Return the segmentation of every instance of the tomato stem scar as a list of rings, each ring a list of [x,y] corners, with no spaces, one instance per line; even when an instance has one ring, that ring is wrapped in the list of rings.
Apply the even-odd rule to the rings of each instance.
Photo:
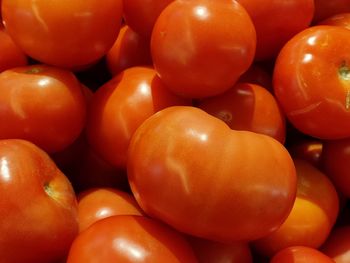
[[[350,80],[350,69],[346,62],[347,61],[342,61],[339,70],[339,76],[341,80],[348,81]],[[350,109],[350,92],[349,85],[345,84],[347,89],[345,101],[345,109],[348,110]]]
[[[43,69],[39,68],[34,68],[36,67],[29,69],[25,71],[24,72],[24,73],[29,74],[35,74],[39,73],[43,71]]]

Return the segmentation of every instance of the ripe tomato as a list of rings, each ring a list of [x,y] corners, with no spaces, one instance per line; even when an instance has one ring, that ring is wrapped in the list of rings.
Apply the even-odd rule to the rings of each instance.
[[[101,87],[95,94],[91,105],[91,109],[87,126],[87,133],[89,142],[92,147],[104,160],[117,167],[125,168],[126,160],[127,150],[131,136],[141,123],[156,112],[169,106],[178,105],[185,105],[189,104],[189,100],[184,99],[173,94],[168,90],[156,75],[155,69],[144,67],[133,67],[124,71]]]
[[[314,22],[318,22],[322,20],[326,19],[334,15],[342,13],[350,12],[350,9],[349,0],[331,0],[333,1],[325,0],[314,0],[315,8],[314,18]]]
[[[123,0],[123,9],[124,17],[126,21],[126,24],[130,26],[134,31],[143,36],[147,38],[150,38],[156,20],[164,8],[169,4],[175,0]]]
[[[141,36],[132,30],[129,26],[126,25],[121,28],[118,37],[116,41],[112,47],[106,55],[106,60],[107,66],[112,75],[116,75],[121,72],[121,71],[134,66],[152,65],[152,61],[150,53],[149,40]]]
[[[289,153],[295,158],[302,159],[307,161],[311,164],[318,168],[321,168],[321,157],[323,146],[323,142],[319,140],[313,139],[304,139],[292,143],[288,148]]]
[[[333,260],[321,252],[315,249],[303,246],[293,246],[295,247],[290,247],[282,250],[277,253],[271,260],[270,263],[336,263]]]
[[[341,193],[347,197],[350,197],[350,172],[349,168],[350,156],[350,137],[345,139],[339,140],[325,141],[321,158],[322,165],[325,171],[332,181],[340,193]]]
[[[273,91],[272,84],[272,77],[263,67],[256,64],[254,64],[242,75],[241,75],[238,81],[239,82],[256,84],[261,86],[272,92]]]
[[[322,173],[310,164],[305,161],[295,159],[294,162],[297,172],[298,179],[297,196],[292,210],[286,220],[279,229],[254,243],[255,248],[261,253],[265,255],[272,256],[280,250],[292,246],[301,245],[316,248],[321,246],[327,238],[336,220],[339,209],[339,201],[337,193],[330,180]]]
[[[350,226],[346,226],[338,227],[334,229],[323,246],[322,247],[321,251],[330,257],[333,258],[336,263],[348,263],[350,260]]]
[[[222,243],[193,237],[188,238],[190,244],[194,251],[199,263],[252,263],[252,256],[249,245],[245,242]]]
[[[350,31],[343,28],[331,26],[316,26],[305,30],[294,37],[284,46],[277,59],[274,71],[273,81],[275,94],[288,118],[295,127],[304,133],[322,139],[338,139],[350,136],[350,87],[349,83],[350,61],[350,55],[347,48],[350,44]]]
[[[112,262],[135,263],[141,262],[148,263],[196,263],[197,261],[191,248],[185,239],[179,233],[157,221],[141,216],[121,215],[106,218],[95,223],[87,229],[79,234],[72,245],[68,256],[67,263],[91,263]]]
[[[19,138],[29,140],[48,152],[51,153],[62,150],[73,142],[79,135],[84,127],[86,114],[86,102],[83,94],[81,85],[72,73],[62,69],[40,65],[35,65],[31,66],[21,67],[3,71],[0,75],[0,139]]]
[[[79,228],[80,232],[87,228],[95,222],[104,218],[109,217],[115,215],[144,215],[133,196],[125,192],[118,190],[110,188],[93,188],[82,192],[78,196],[78,212]]]
[[[246,83],[239,83],[223,94],[201,100],[198,106],[210,114],[224,121],[229,125],[231,129],[238,130],[247,130],[268,135],[284,143],[285,137],[285,118],[276,101],[272,94],[264,88],[258,85]]]
[[[12,68],[21,66],[25,66],[27,63],[27,58],[26,56],[20,48],[16,45],[8,34],[3,30],[2,26],[0,26],[0,55],[1,53],[0,60],[0,72],[4,71],[4,70]]]
[[[320,25],[328,25],[344,27],[345,28],[350,29],[350,13],[341,13],[342,14],[337,14],[326,19],[318,23]],[[348,11],[350,12],[350,10]]]
[[[221,241],[250,240],[261,237],[277,229],[287,217],[292,207],[296,191],[296,177],[293,162],[285,148],[277,141],[268,136],[245,131],[233,131],[223,122],[201,110],[194,107],[174,106],[161,111],[146,120],[136,131],[132,138],[129,148],[127,171],[132,191],[141,208],[148,214],[165,222],[182,232],[203,238]]]
[[[163,82],[174,92],[183,96],[197,98],[201,98],[216,95],[228,90],[249,67],[253,60],[256,42],[256,34],[252,21],[243,7],[235,1],[229,0],[216,1],[205,0],[182,1],[178,0],[168,5],[159,16],[154,27],[151,39],[151,52],[155,68]]]
[[[264,0],[263,4],[258,3],[256,0],[237,0],[247,11],[251,17],[256,29],[257,37],[256,56],[254,57],[258,60],[261,60],[274,58],[285,43],[292,37],[309,26],[312,20],[314,12],[314,0],[291,0],[287,1],[275,0]]]
[[[46,0],[2,0],[2,15],[5,27],[10,35],[22,50],[30,56],[44,63],[62,67],[75,68],[80,68],[95,62],[103,56],[110,49],[117,37],[121,23],[122,7],[122,0],[104,0],[102,5],[100,0],[87,0],[83,1],[71,0],[51,0],[49,4]]]
[[[46,153],[31,143],[23,140],[0,140],[0,247],[0,262],[13,263],[25,262],[30,263],[40,263],[55,262],[65,256],[73,240],[78,233],[77,210],[77,204],[73,190],[68,180],[58,169]]]

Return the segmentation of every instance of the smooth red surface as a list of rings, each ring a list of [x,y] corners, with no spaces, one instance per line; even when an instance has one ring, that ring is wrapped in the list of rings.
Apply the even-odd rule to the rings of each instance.
[[[34,58],[44,63],[73,69],[82,68],[95,62],[103,56],[112,46],[117,37],[121,23],[122,11],[122,0],[104,0],[102,5],[100,0],[86,0],[82,1],[62,0],[51,0],[49,3],[45,0],[2,0],[2,16],[6,29],[9,34],[24,52]]]
[[[288,148],[288,150],[293,157],[294,158],[302,159],[307,161],[313,165],[318,168],[321,168],[321,158],[323,146],[323,142],[319,140],[311,139],[305,139],[297,141],[291,143],[291,144]]]
[[[309,28],[295,36],[284,46],[276,61],[273,78],[274,90],[276,97],[290,122],[298,129],[305,134],[322,139],[338,139],[350,136],[350,86],[349,69],[350,55],[347,48],[350,44],[350,31],[343,28],[331,26],[317,26]]]
[[[293,247],[290,247],[280,251],[271,259],[270,263],[336,263],[333,260],[321,252],[315,249],[301,246],[297,246]]]
[[[86,114],[86,101],[83,93],[81,84],[71,72],[61,69],[53,67],[41,65],[33,65],[31,66],[21,67],[3,71],[0,75],[0,139],[20,138],[28,140],[34,143],[49,153],[60,151],[69,146],[80,134],[85,124]]]
[[[339,199],[335,188],[327,176],[306,161],[295,159],[294,162],[296,168],[298,180],[297,193],[296,199],[292,209],[288,217],[279,229],[254,243],[255,248],[261,253],[268,256],[272,256],[280,250],[292,246],[302,245],[315,248],[319,248],[325,241],[334,225],[338,215],[339,209]]]
[[[343,226],[334,228],[332,232],[326,242],[321,248],[322,252],[329,256],[329,257],[333,258],[336,263],[346,263],[350,261],[350,226],[346,225],[347,226]]]
[[[199,102],[198,107],[204,110],[210,114],[222,120],[229,125],[231,129],[238,130],[245,130],[268,135],[283,143],[285,140],[285,117],[273,95],[266,89],[258,85],[246,83],[238,83],[226,92],[220,95],[204,99]]]
[[[272,78],[271,74],[261,66],[256,64],[252,64],[250,68],[242,75],[240,77],[237,82],[250,83],[259,85],[263,87],[272,92],[273,91],[272,84]]]
[[[252,21],[243,7],[235,1],[229,0],[214,1],[208,0],[193,0],[191,1],[174,1],[166,7],[158,18],[153,30],[151,41],[151,52],[154,66],[163,82],[175,93],[189,98],[201,98],[216,95],[228,90],[251,65],[255,53],[256,35]]]
[[[341,13],[342,14],[336,14],[318,23],[320,25],[326,25],[337,26],[345,28],[350,30],[350,13]],[[350,8],[349,7],[349,12],[350,12]]]
[[[126,164],[126,158],[128,146],[132,135],[142,122],[158,111],[164,108],[175,105],[189,105],[190,101],[182,98],[171,93],[158,78],[154,69],[145,67],[133,67],[122,72],[102,86],[95,94],[91,104],[90,113],[87,126],[87,130],[88,140],[94,151],[106,161],[116,167],[124,168]]]
[[[185,239],[177,232],[165,225],[157,221],[141,216],[133,216],[127,215],[125,216],[115,216],[104,219],[97,222],[79,235],[74,242],[69,253],[67,263],[79,263],[83,262],[88,263],[115,262],[132,263],[136,263],[140,262],[145,263],[196,263],[197,261],[191,248]]]
[[[21,140],[0,140],[0,248],[0,257],[2,262],[11,263],[25,262],[30,263],[45,263],[58,261],[66,255],[73,240],[78,233],[77,206],[74,192],[68,180],[58,169],[46,153],[31,143]]]
[[[193,107],[175,106],[162,110],[145,121],[137,130],[133,136],[129,148],[127,169],[130,185],[136,199],[141,207],[146,213],[167,223],[180,231],[193,235],[220,241],[251,240],[261,237],[277,229],[287,217],[292,207],[296,192],[296,177],[294,165],[286,149],[277,141],[268,136],[245,131],[233,131],[223,122],[201,110]]]
[[[314,0],[315,5],[314,22],[318,22],[322,20],[326,19],[334,15],[342,13],[350,12],[350,8],[349,1],[347,0],[331,0],[333,1],[325,0]]]

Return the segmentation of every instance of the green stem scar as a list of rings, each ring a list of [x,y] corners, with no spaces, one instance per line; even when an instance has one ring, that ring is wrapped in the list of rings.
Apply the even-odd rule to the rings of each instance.
[[[346,89],[345,107],[346,111],[350,109],[350,90],[348,81],[350,81],[350,69],[346,62],[347,61],[342,61],[338,71],[339,77],[342,81],[346,82],[344,85]]]

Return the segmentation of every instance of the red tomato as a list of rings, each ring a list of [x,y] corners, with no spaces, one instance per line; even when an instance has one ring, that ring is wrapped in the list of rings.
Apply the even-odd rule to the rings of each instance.
[[[162,80],[172,91],[183,96],[197,98],[201,98],[216,95],[228,90],[251,65],[255,52],[256,34],[252,21],[243,7],[235,1],[229,0],[216,1],[205,0],[182,1],[178,0],[168,5],[158,18],[153,30],[151,41],[151,52],[155,68]]]
[[[51,0],[49,5],[46,0],[2,0],[2,15],[5,27],[10,35],[22,50],[30,56],[44,63],[62,67],[75,68],[80,68],[93,63],[102,57],[112,46],[117,37],[121,23],[122,9],[122,0],[104,0],[102,5],[100,0],[73,1],[71,0]]]
[[[296,142],[293,142],[288,148],[289,151],[291,155],[295,158],[302,159],[307,161],[313,165],[318,168],[321,168],[321,157],[323,145],[323,142],[319,140],[311,139],[303,139],[305,140],[300,140]]]
[[[137,130],[133,136],[129,148],[127,171],[130,184],[135,197],[141,207],[146,213],[167,223],[182,232],[192,235],[219,241],[252,240],[266,235],[277,229],[287,217],[292,207],[296,191],[296,177],[293,162],[285,148],[277,141],[268,136],[245,131],[233,131],[223,122],[201,110],[193,107],[175,106],[160,111],[145,121]]]
[[[329,257],[333,258],[336,263],[346,263],[350,262],[350,226],[345,226],[341,227],[338,227],[334,229],[328,238],[326,242],[322,247],[322,252],[329,256]]]
[[[92,103],[87,128],[87,133],[89,142],[92,147],[104,160],[117,167],[125,168],[126,160],[127,150],[131,136],[141,123],[156,112],[169,106],[176,105],[184,105],[189,104],[188,100],[179,97],[173,94],[167,89],[156,75],[156,73],[153,69],[144,67],[134,67],[124,71],[101,87],[95,94]]]
[[[0,248],[0,254],[1,262],[12,263],[24,262],[29,263],[44,263],[57,261],[66,255],[71,244],[78,232],[77,211],[77,204],[73,190],[68,180],[57,168],[48,155],[31,143],[21,140],[0,140]]]
[[[350,9],[349,0],[330,0],[332,1],[326,0],[314,0],[315,6],[314,22],[318,22],[325,19],[337,14],[348,12],[350,12]]]
[[[126,25],[121,28],[120,32],[116,41],[112,47],[108,52],[106,56],[106,60],[108,68],[112,75],[116,75],[121,72],[121,71],[134,66],[148,65],[152,65],[152,61],[150,52],[149,41],[148,39],[142,37],[131,29]]]
[[[9,35],[5,32],[1,26],[0,27],[0,55],[1,53],[0,60],[0,72],[4,71],[4,70],[12,68],[21,66],[25,66],[27,63],[27,58],[25,54],[23,52],[13,41]]]
[[[320,25],[329,25],[343,27],[347,29],[350,29],[350,13],[341,13],[342,14],[337,14],[326,19],[318,23]],[[350,12],[350,8],[349,11]]]
[[[273,78],[275,94],[288,118],[295,127],[304,133],[322,139],[338,139],[350,136],[350,88],[349,84],[350,60],[350,54],[347,49],[350,44],[350,31],[343,28],[331,26],[316,26],[308,29],[300,33],[294,37],[284,46],[277,59]]]
[[[271,260],[270,263],[336,263],[333,260],[321,252],[315,249],[307,247],[301,246],[293,246],[295,247],[290,247],[282,250],[277,253]]]
[[[187,238],[197,257],[199,263],[253,263],[251,252],[248,244],[244,242],[223,243],[192,237]]]
[[[19,138],[29,140],[50,153],[59,151],[70,145],[80,134],[85,124],[86,108],[86,102],[82,90],[81,85],[72,73],[62,69],[40,65],[21,67],[3,71],[0,75],[0,139]]]
[[[347,197],[350,197],[350,172],[349,168],[350,156],[350,137],[345,139],[339,140],[325,141],[323,146],[323,150],[321,158],[322,165],[325,171],[336,187],[339,191],[341,193]]]
[[[80,232],[87,228],[95,222],[104,218],[109,217],[115,215],[144,215],[133,196],[125,192],[118,190],[110,188],[93,188],[80,193],[78,196],[78,214],[79,226]]]
[[[275,0],[264,0],[263,4],[259,3],[255,0],[237,0],[247,11],[251,17],[256,29],[257,36],[256,59],[259,60],[274,58],[285,43],[296,34],[308,27],[312,20],[314,12],[314,0],[291,0],[287,1]]]
[[[130,26],[134,31],[143,36],[147,38],[150,38],[156,20],[164,8],[169,4],[175,0],[123,0],[123,7],[124,17],[126,21],[126,24]]]
[[[167,226],[156,221],[142,216],[123,215],[106,218],[95,223],[87,229],[79,234],[71,247],[68,257],[67,263],[91,263],[112,262],[135,263],[141,262],[146,263],[196,263],[197,261],[191,248],[184,238],[178,233]]]
[[[240,76],[238,82],[250,83],[259,85],[267,89],[272,92],[273,91],[272,84],[272,78],[271,76],[263,67],[256,64],[253,64],[244,74]]]
[[[272,94],[264,88],[255,84],[243,83],[239,83],[223,94],[217,96],[204,99],[200,102],[198,106],[210,114],[224,121],[229,125],[231,129],[238,130],[247,130],[268,135],[284,143],[285,137],[285,121],[284,116]]]
[[[327,238],[336,220],[339,209],[339,201],[337,193],[334,187],[328,178],[322,173],[310,164],[305,161],[296,159],[294,161],[297,172],[298,182],[297,196],[292,210],[286,220],[279,229],[254,243],[255,248],[261,253],[265,255],[272,256],[280,250],[292,246],[301,245],[316,248],[320,247]]]

